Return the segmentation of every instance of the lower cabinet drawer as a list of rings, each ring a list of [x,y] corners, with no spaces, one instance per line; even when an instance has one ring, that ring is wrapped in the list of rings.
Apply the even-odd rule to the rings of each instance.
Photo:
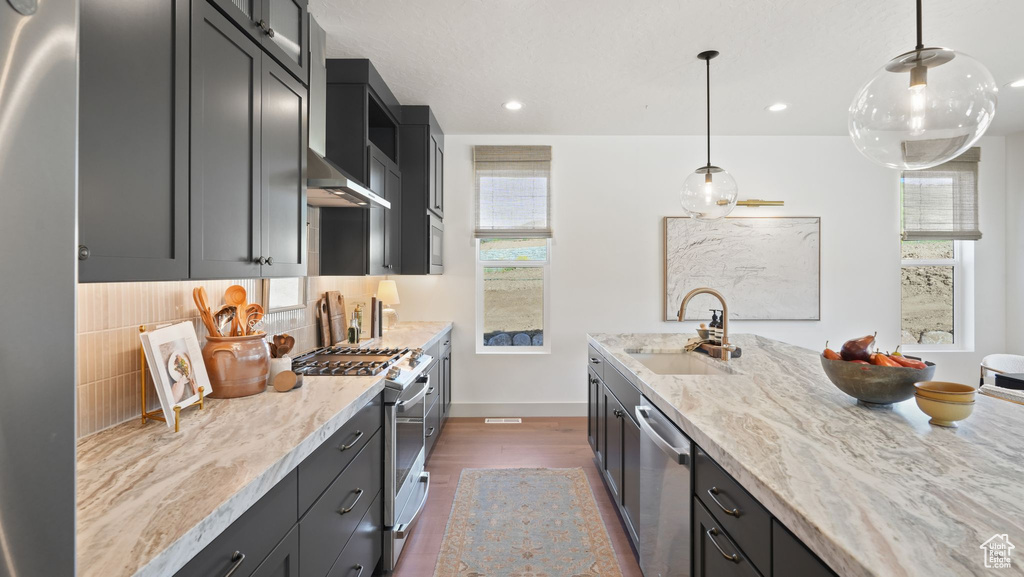
[[[442,363],[440,359],[435,359],[428,368],[427,373],[429,377],[429,384],[424,402],[428,407],[440,397],[442,384],[442,380],[441,373]]]
[[[298,577],[299,551],[298,526],[295,526],[259,566],[250,577]]]
[[[327,577],[368,577],[372,575],[382,555],[383,521],[382,490],[367,510],[341,555],[335,563]]]
[[[425,454],[428,458],[436,443],[441,431],[441,403],[435,400],[434,404],[428,409],[425,418]]]
[[[298,466],[299,478],[299,511],[304,513],[355,457],[375,432],[382,427],[383,415],[382,396],[378,395],[366,405]]]
[[[383,458],[382,431],[377,430],[348,467],[331,485],[303,517],[299,525],[300,551],[300,576],[305,577],[324,577],[334,564],[376,495],[381,491],[383,478],[382,462]]]
[[[695,493],[715,519],[762,572],[769,573],[771,566],[771,514],[702,450],[698,449],[694,458]]]
[[[222,576],[233,570],[231,577],[250,577],[261,563],[294,525],[297,519],[297,471],[292,471],[177,573],[176,577]]]
[[[697,498],[693,498],[693,539],[694,577],[762,577],[759,572]],[[777,577],[798,577],[797,575],[787,576],[780,575]]]

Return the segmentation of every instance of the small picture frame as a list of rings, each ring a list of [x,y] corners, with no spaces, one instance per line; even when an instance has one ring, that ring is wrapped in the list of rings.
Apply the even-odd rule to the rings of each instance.
[[[173,411],[175,407],[185,407],[199,401],[199,388],[202,387],[205,395],[212,393],[212,387],[207,373],[194,326],[189,321],[176,324],[141,333],[140,337],[149,368],[160,402],[168,427],[174,429]]]

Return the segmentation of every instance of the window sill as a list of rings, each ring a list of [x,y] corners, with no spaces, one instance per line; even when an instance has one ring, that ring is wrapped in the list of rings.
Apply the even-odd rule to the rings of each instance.
[[[942,345],[932,346],[928,345],[912,346],[901,345],[900,351],[915,356],[919,354],[957,353],[974,353],[974,347],[969,347],[953,345]]]
[[[546,347],[536,347],[536,350],[523,350],[528,347],[489,347],[485,350],[477,349],[475,354],[482,355],[544,355],[551,354],[550,348]]]

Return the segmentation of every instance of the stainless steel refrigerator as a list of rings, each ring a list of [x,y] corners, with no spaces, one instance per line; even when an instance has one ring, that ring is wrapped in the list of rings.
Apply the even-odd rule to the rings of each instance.
[[[0,0],[0,577],[71,576],[75,570],[75,391],[77,90],[78,0]]]

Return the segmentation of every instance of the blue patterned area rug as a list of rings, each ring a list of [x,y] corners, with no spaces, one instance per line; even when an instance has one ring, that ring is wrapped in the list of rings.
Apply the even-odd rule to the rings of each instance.
[[[560,469],[466,469],[462,472],[434,576],[439,577],[621,577],[617,561],[585,473],[582,468]]]

